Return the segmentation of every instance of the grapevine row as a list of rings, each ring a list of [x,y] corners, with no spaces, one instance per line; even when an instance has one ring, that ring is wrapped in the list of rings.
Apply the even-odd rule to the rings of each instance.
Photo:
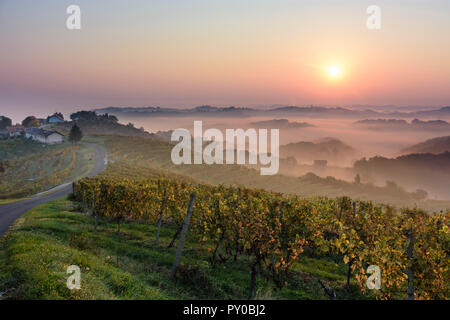
[[[448,281],[449,277],[449,212],[430,216],[419,210],[404,209],[400,212],[389,206],[375,205],[370,202],[354,202],[345,196],[337,199],[319,198],[308,199],[260,190],[220,186],[200,185],[162,178],[140,181],[102,177],[83,179],[74,184],[74,195],[76,199],[93,208],[98,215],[118,221],[142,221],[159,225],[163,223],[175,225],[177,230],[170,245],[172,246],[181,229],[191,193],[196,193],[196,199],[191,219],[190,232],[195,235],[201,245],[209,250],[211,265],[244,256],[248,262],[251,273],[250,298],[253,294],[256,276],[263,273],[270,276],[280,288],[286,284],[290,267],[305,250],[318,255],[332,255],[341,257],[348,268],[347,286],[351,277],[355,278],[362,291],[367,291],[366,281],[369,276],[366,272],[368,265],[377,265],[381,271],[382,286],[378,298],[389,299],[409,294],[410,298],[423,299],[447,299],[449,295]]]

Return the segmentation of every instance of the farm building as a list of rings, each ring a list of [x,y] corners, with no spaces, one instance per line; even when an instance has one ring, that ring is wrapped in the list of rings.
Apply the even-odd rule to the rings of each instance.
[[[30,138],[35,141],[48,144],[55,144],[62,143],[63,141],[63,136],[59,133],[55,131],[50,131],[38,128],[30,128],[26,130],[26,138]]]

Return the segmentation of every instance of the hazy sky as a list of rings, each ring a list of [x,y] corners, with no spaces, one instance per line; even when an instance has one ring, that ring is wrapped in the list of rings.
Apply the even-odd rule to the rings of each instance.
[[[68,113],[74,109],[102,106],[150,106],[188,107],[205,104],[246,106],[280,104],[303,105],[310,104],[333,105],[373,104],[450,106],[450,0],[370,0],[337,1],[327,0],[98,0],[75,1],[55,0],[0,0],[0,114],[8,115],[18,121],[27,114],[43,115],[57,111]],[[71,3],[81,6],[82,31],[66,30],[66,9]],[[371,31],[366,28],[366,7],[373,4],[380,6],[382,15],[381,30]],[[334,80],[325,71],[331,64],[340,67],[343,73]]]

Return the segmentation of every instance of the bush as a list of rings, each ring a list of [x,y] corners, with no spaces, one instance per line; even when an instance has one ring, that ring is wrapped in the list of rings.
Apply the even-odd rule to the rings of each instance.
[[[92,249],[93,245],[92,241],[87,234],[83,233],[79,233],[81,234],[76,234],[71,236],[69,239],[69,245],[72,247],[82,250],[87,250]]]

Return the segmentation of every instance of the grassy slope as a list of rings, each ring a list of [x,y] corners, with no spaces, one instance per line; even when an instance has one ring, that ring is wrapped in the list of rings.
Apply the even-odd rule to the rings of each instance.
[[[0,161],[6,160],[5,171],[0,173],[0,198],[4,200],[2,203],[7,203],[19,198],[47,190],[57,185],[75,180],[85,175],[92,169],[94,161],[87,160],[94,151],[89,147],[82,144],[74,147],[67,143],[56,145],[44,145],[26,140],[22,139],[13,139],[15,140],[0,141],[1,152],[0,153]],[[69,152],[63,156],[63,150],[69,150]],[[75,159],[74,163],[71,162]]]
[[[136,128],[133,126],[129,126],[114,122],[101,120],[78,120],[77,124],[85,136],[101,135],[105,136],[110,135],[131,136],[144,137],[150,137],[154,136],[154,135]],[[73,125],[73,122],[64,122],[66,123],[48,125],[48,128],[55,130],[67,136],[68,136]]]
[[[60,144],[56,145],[45,145],[28,140],[19,138],[15,138],[17,139],[0,140],[0,160],[9,160],[21,157],[38,154],[61,149],[61,148],[65,146]]]
[[[92,218],[76,211],[74,204],[68,200],[63,199],[35,208],[20,218],[6,236],[0,239],[0,295],[4,299],[126,299],[246,299],[250,276],[248,265],[242,260],[231,262],[212,268],[207,261],[208,254],[201,248],[196,240],[188,236],[185,246],[177,280],[170,279],[170,270],[176,249],[166,249],[175,230],[170,226],[163,226],[160,245],[153,245],[155,230],[153,225],[133,223],[126,223],[121,226],[121,234],[116,233],[117,225],[104,220],[100,222],[98,230],[94,231]],[[346,269],[342,263],[337,263],[330,258],[308,257],[304,256],[292,267],[292,276],[288,286],[279,291],[275,289],[272,282],[263,277],[258,277],[257,288],[257,298],[280,299],[327,299],[318,283],[318,277],[329,286],[336,289],[338,298],[362,298],[357,288],[353,287],[351,294],[344,291]],[[81,290],[68,290],[66,286],[67,275],[66,270],[69,265],[78,265],[82,271],[82,279]]]

